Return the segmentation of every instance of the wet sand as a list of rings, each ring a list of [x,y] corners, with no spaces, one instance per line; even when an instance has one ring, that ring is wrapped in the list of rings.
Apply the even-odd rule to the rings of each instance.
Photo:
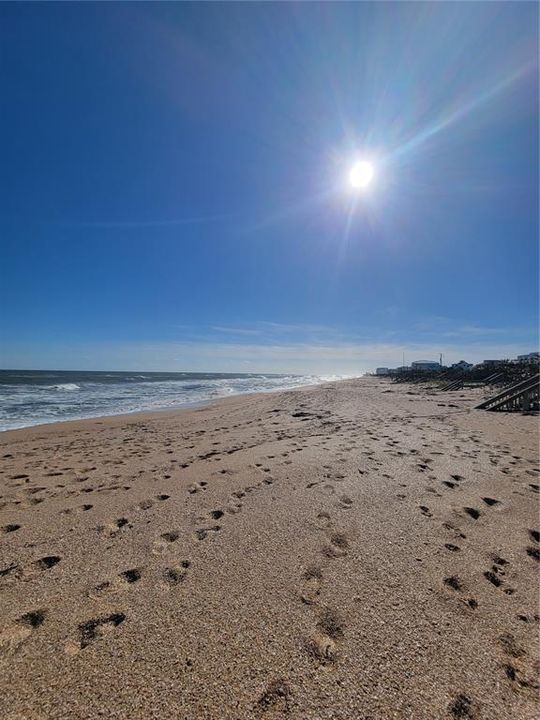
[[[539,504],[538,418],[470,410],[479,399],[478,390],[431,394],[424,389],[368,378],[279,393],[229,398],[204,408],[66,423],[0,434],[0,717],[10,720],[104,718],[362,720],[458,718],[531,719],[538,715],[538,616]]]

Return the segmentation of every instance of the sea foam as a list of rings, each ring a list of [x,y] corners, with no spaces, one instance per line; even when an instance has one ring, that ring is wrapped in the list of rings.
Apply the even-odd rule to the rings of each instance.
[[[60,421],[156,410],[177,408],[238,394],[277,391],[341,379],[343,376],[292,375],[278,375],[250,373],[168,373],[44,371],[0,371],[0,431]]]

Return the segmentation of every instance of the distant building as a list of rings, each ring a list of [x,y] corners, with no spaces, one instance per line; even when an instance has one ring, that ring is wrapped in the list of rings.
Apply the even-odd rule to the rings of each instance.
[[[462,370],[466,371],[471,369],[474,365],[463,360],[460,360],[460,361],[456,363],[451,366],[452,369]]]
[[[524,355],[518,355],[516,360],[520,363],[540,362],[540,352],[535,351]]]
[[[396,372],[399,373],[403,373],[412,371],[410,370],[412,369],[408,366],[404,365],[405,366],[400,366],[396,368]]]
[[[487,359],[489,360],[485,360],[480,364],[489,367],[496,367],[500,365],[506,365],[506,361],[504,360],[496,359],[498,360],[491,360]]]
[[[418,361],[413,361],[411,365],[412,370],[440,370],[441,366],[439,362],[431,361],[422,360]]]
[[[376,368],[376,375],[380,375],[382,376],[389,375],[390,373],[390,369],[385,367],[378,367],[380,368]]]

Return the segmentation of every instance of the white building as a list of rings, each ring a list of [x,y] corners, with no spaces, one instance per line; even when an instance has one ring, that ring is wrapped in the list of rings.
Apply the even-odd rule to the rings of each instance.
[[[439,362],[431,361],[422,360],[418,361],[413,361],[411,365],[412,370],[440,370],[441,366]]]

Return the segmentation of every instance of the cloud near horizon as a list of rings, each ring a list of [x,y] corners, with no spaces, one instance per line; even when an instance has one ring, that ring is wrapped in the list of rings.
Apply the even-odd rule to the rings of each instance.
[[[266,372],[329,375],[359,375],[381,366],[401,366],[404,352],[406,364],[419,359],[438,360],[441,352],[446,365],[463,359],[476,363],[485,359],[512,358],[535,349],[532,342],[454,342],[445,337],[445,342],[424,342],[408,343],[386,342],[268,342],[264,343],[208,340],[197,340],[154,342],[66,342],[42,344],[30,342],[13,344],[0,358],[2,368],[44,369],[232,372]]]

